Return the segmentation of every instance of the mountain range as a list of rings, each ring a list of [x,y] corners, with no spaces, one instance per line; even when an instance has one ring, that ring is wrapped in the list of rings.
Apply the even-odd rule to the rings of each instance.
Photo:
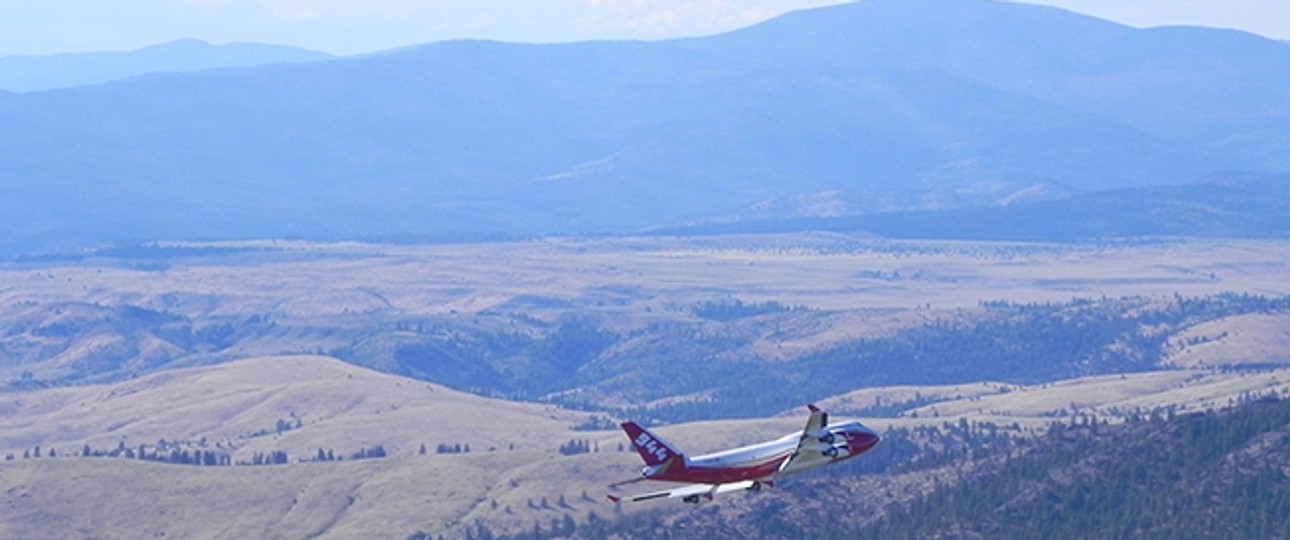
[[[46,56],[16,55],[0,57],[0,90],[15,92],[33,92],[105,83],[139,76],[163,73],[182,73],[224,68],[234,68],[268,64],[305,62],[331,59],[331,55],[292,47],[247,43],[236,43],[213,45],[197,39],[182,39],[131,51],[54,54]]]
[[[1290,44],[1236,32],[1199,28],[1135,29],[1051,8],[975,0],[872,0],[792,13],[749,28],[710,37],[652,42],[594,42],[542,45],[455,41],[333,60],[163,74],[42,92],[0,95],[0,173],[6,180],[0,211],[0,248],[10,252],[74,247],[128,239],[265,237],[368,238],[601,233],[717,220],[754,213],[760,218],[847,215],[1044,201],[1107,190],[1181,185],[1222,170],[1276,173],[1290,170],[1284,135],[1290,128]],[[814,204],[836,192],[854,194],[852,206]],[[1110,226],[1112,235],[1141,233]],[[1106,218],[1099,207],[1084,220]]]

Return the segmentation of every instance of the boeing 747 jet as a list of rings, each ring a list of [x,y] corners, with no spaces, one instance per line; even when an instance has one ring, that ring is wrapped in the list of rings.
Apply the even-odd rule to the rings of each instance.
[[[620,424],[645,463],[639,478],[617,483],[613,487],[648,480],[683,483],[690,485],[628,497],[608,496],[612,502],[641,501],[664,498],[680,498],[683,502],[696,503],[712,499],[719,494],[740,490],[755,491],[772,486],[778,478],[858,456],[874,447],[881,440],[876,432],[855,421],[829,425],[827,413],[810,404],[810,416],[803,430],[774,440],[694,457],[690,457],[637,423],[629,421]]]

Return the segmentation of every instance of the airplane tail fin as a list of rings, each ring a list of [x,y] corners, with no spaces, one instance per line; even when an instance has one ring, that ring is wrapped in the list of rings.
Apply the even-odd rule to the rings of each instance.
[[[656,467],[667,463],[674,458],[679,458],[681,463],[685,462],[685,455],[673,446],[637,423],[630,421],[621,424],[621,426],[631,440],[633,445],[647,466]]]

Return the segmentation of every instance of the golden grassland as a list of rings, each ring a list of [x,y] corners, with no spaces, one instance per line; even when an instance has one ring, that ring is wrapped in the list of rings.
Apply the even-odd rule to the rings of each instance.
[[[443,532],[476,517],[503,526],[586,512],[602,508],[603,478],[634,471],[633,455],[612,453],[567,458],[554,451],[573,437],[611,439],[611,433],[571,431],[589,415],[548,406],[487,399],[414,380],[377,373],[323,357],[256,358],[212,367],[168,371],[121,383],[6,395],[0,422],[0,446],[19,454],[41,446],[42,458],[18,459],[0,464],[0,493],[8,518],[0,521],[0,538],[167,536],[185,538],[301,538],[324,532],[335,538],[404,536],[418,530]],[[289,465],[200,467],[115,458],[79,457],[83,446],[109,450],[118,444],[154,446],[160,440],[187,441],[186,447],[230,451],[235,461],[248,461],[255,452],[286,451],[292,457]],[[299,462],[324,447],[341,456],[376,444],[386,448],[389,458],[330,462]],[[436,455],[437,442],[470,445],[470,453]],[[278,434],[274,425],[282,419],[300,419],[300,425]]]
[[[976,416],[1030,420],[1041,419],[1062,419],[1077,415],[1091,415],[1113,421],[1134,413],[1145,414],[1154,410],[1160,411],[1171,407],[1177,412],[1192,412],[1232,406],[1245,396],[1269,395],[1273,393],[1290,395],[1290,368],[1256,372],[1220,372],[1185,370],[1085,377],[1032,386],[998,385],[994,393],[973,395],[922,406],[903,412],[902,417],[948,417]]]
[[[567,515],[582,522],[591,511],[606,517],[617,510],[604,499],[607,483],[636,475],[640,464],[619,432],[571,430],[589,415],[548,406],[483,398],[419,381],[373,372],[324,357],[273,357],[164,372],[126,382],[7,395],[0,423],[0,447],[19,454],[40,446],[43,457],[0,462],[0,503],[8,517],[0,522],[0,538],[152,537],[183,538],[306,538],[402,537],[416,531],[436,533],[456,530],[477,520],[496,530],[521,530]],[[79,455],[84,445],[107,449],[123,440],[128,447],[162,440],[190,442],[194,447],[228,449],[239,462],[257,452],[286,451],[293,457],[287,465],[207,467]],[[737,421],[666,428],[663,432],[687,443],[687,450],[702,452],[799,429],[800,419],[767,421]],[[318,448],[335,448],[339,454],[380,443],[391,455],[381,459],[307,462]],[[574,439],[590,441],[600,451],[567,457],[555,450]],[[435,454],[436,441],[470,444],[470,453]],[[301,418],[301,425],[279,434],[271,429],[282,418]],[[424,442],[431,450],[423,456],[417,451]],[[270,434],[248,436],[269,427]]]
[[[1183,368],[1200,368],[1218,366],[1251,366],[1285,364],[1290,363],[1290,314],[1250,314],[1226,318],[1197,325],[1171,338],[1168,347],[1171,352],[1163,364]]]
[[[20,449],[43,445],[65,454],[80,453],[85,446],[106,450],[119,446],[155,445],[160,439],[189,443],[203,442],[229,452],[235,460],[250,460],[252,453],[282,450],[294,456],[313,456],[320,447],[346,454],[379,444],[393,455],[412,455],[424,444],[433,450],[439,443],[469,445],[478,452],[495,448],[548,450],[566,442],[568,429],[587,420],[589,414],[543,405],[486,399],[430,383],[375,372],[329,358],[302,356],[249,359],[211,367],[166,371],[111,385],[82,386],[0,395],[0,438],[5,449]]]
[[[642,318],[641,308],[728,297],[829,309],[890,309],[974,307],[983,300],[1039,302],[1106,296],[1201,295],[1232,291],[1272,295],[1290,294],[1290,242],[1196,240],[1135,245],[1062,245],[972,242],[891,242],[824,234],[799,234],[767,237],[565,239],[489,244],[410,246],[290,243],[282,242],[195,244],[191,247],[258,248],[267,250],[238,256],[181,259],[169,266],[138,268],[91,256],[77,262],[0,267],[0,305],[78,300],[109,305],[128,303],[196,317],[258,313],[301,318],[393,310],[407,314],[477,313],[525,295],[574,301],[608,290],[634,291],[622,311]]]
[[[530,451],[443,456],[406,456],[336,463],[295,463],[288,465],[248,467],[202,467],[160,464],[123,459],[55,459],[25,460],[0,466],[6,519],[0,521],[0,536],[7,538],[401,538],[416,531],[444,533],[478,518],[498,529],[549,521],[568,513],[581,519],[592,509],[608,515],[602,499],[581,498],[581,490],[593,488],[574,463],[595,460],[571,458],[559,460]],[[531,464],[549,461],[548,467],[534,469]]]

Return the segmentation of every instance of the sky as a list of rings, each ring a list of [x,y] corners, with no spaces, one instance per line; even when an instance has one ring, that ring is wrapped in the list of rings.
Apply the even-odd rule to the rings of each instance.
[[[4,0],[0,2],[0,56],[134,49],[182,38],[198,38],[212,43],[249,42],[290,45],[337,54],[357,54],[449,39],[472,38],[519,42],[561,42],[597,39],[658,39],[712,34],[747,26],[789,11],[840,3],[836,0]],[[1281,40],[1290,40],[1290,0],[1023,0],[1027,3],[1051,5],[1137,27],[1184,24],[1239,29]]]

